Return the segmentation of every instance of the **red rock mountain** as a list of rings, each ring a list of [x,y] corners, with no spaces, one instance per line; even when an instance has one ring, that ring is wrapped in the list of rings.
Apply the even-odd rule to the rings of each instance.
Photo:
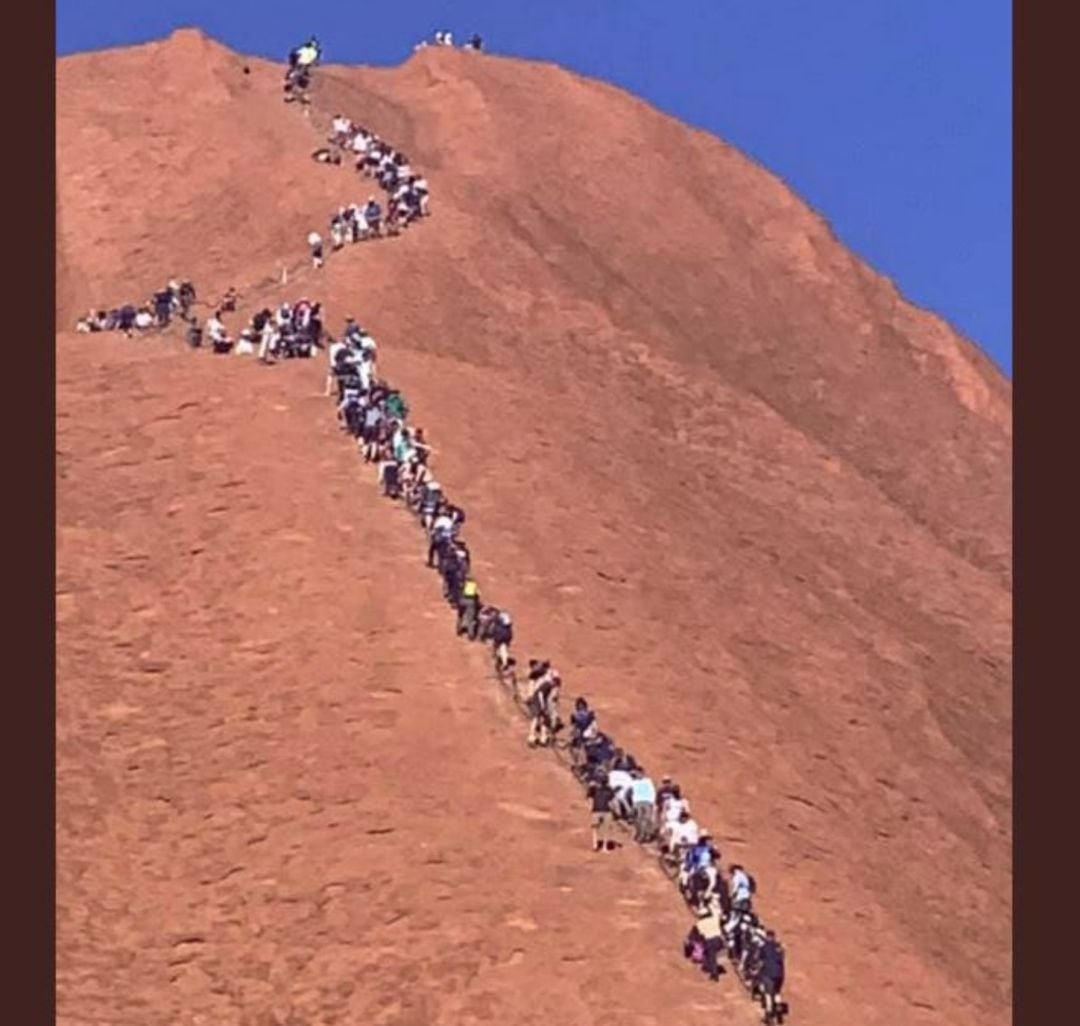
[[[318,365],[266,367],[186,352],[178,338],[77,337],[65,329],[85,308],[141,298],[171,276],[191,277],[206,297],[239,286],[246,307],[301,292],[323,300],[333,330],[352,313],[378,338],[383,366],[435,443],[438,478],[465,508],[483,593],[516,613],[519,655],[551,655],[573,694],[588,693],[615,734],[656,772],[675,774],[726,853],[755,871],[761,910],[787,943],[795,1024],[1007,1022],[1011,996],[1011,387],[983,354],[855,257],[782,181],[732,148],[618,90],[547,64],[431,48],[391,70],[326,66],[317,73],[311,120],[281,102],[281,70],[185,30],[162,42],[57,61],[58,567],[58,1009],[63,1023],[702,1023],[754,1021],[754,1008],[730,978],[713,987],[684,965],[678,949],[688,918],[655,866],[636,850],[592,857],[580,792],[544,755],[526,751],[520,725],[488,677],[483,653],[456,641],[414,524],[376,497],[371,475],[336,431]],[[305,234],[374,189],[350,171],[310,160],[330,115],[341,111],[401,148],[431,181],[433,217],[395,240],[347,248],[317,274],[305,268]]]

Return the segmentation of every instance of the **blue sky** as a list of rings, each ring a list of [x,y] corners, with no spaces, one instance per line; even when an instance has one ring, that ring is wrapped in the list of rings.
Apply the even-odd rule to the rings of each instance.
[[[407,57],[415,41],[444,26],[462,39],[474,30],[497,52],[549,60],[622,86],[683,120],[717,134],[777,173],[830,222],[839,237],[877,270],[889,276],[909,299],[938,313],[989,353],[1009,376],[1012,368],[1012,139],[1011,4],[1005,0],[683,0],[679,3],[614,0],[409,0],[399,4],[361,0],[212,0],[56,0],[58,53],[62,54],[162,37],[180,25],[196,25],[236,50],[278,58],[313,31],[321,39],[327,61],[394,65]]]

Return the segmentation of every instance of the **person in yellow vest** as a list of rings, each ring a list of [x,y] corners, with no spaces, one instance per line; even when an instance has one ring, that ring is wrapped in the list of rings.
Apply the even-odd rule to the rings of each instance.
[[[458,608],[457,634],[465,634],[472,640],[476,641],[478,630],[478,617],[480,606],[480,600],[477,582],[470,575],[462,585],[461,597]]]

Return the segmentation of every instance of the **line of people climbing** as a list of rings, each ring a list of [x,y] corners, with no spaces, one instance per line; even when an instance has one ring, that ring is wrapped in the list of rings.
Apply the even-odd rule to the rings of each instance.
[[[466,512],[450,500],[430,468],[431,447],[422,428],[408,425],[409,408],[401,393],[376,376],[374,342],[350,317],[340,342],[331,343],[327,390],[336,381],[337,415],[342,429],[354,439],[365,461],[377,467],[377,481],[384,497],[403,503],[417,517],[427,536],[427,564],[441,575],[443,596],[455,614],[457,635],[491,645],[496,673],[525,709],[529,722],[527,745],[569,751],[572,770],[584,787],[591,806],[593,850],[601,853],[618,848],[612,826],[624,823],[638,844],[656,844],[663,865],[671,872],[696,920],[684,942],[684,954],[715,981],[721,975],[720,955],[726,951],[739,976],[763,1004],[765,1023],[781,1023],[789,1009],[781,997],[784,977],[784,950],[774,931],[766,927],[752,906],[757,883],[741,864],[730,864],[726,877],[712,836],[697,825],[678,784],[663,776],[658,787],[641,764],[599,728],[597,716],[584,697],[577,698],[568,724],[558,714],[562,677],[548,660],[531,659],[525,680],[519,682],[516,659],[510,654],[514,623],[509,613],[483,601],[463,532]]]
[[[219,306],[207,323],[214,352],[256,352],[265,362],[282,355],[311,356],[316,348],[327,348],[329,364],[325,391],[334,398],[341,429],[352,437],[363,460],[375,468],[382,495],[409,508],[425,532],[428,565],[440,574],[444,598],[454,613],[458,636],[491,646],[495,672],[528,716],[527,744],[567,757],[572,771],[583,787],[590,806],[592,847],[598,854],[618,849],[614,826],[624,824],[638,844],[655,846],[662,865],[675,881],[696,918],[683,943],[683,954],[715,981],[722,974],[721,955],[726,953],[735,971],[762,1005],[765,1023],[782,1023],[789,1010],[782,996],[785,970],[784,948],[753,908],[757,882],[740,864],[730,864],[726,875],[721,868],[721,855],[710,834],[699,827],[678,784],[665,775],[657,786],[643,765],[599,727],[598,717],[584,696],[577,697],[567,723],[558,714],[562,679],[549,660],[531,659],[523,681],[513,654],[514,622],[509,612],[482,601],[469,547],[462,535],[466,512],[450,500],[429,466],[433,450],[422,428],[409,425],[409,408],[402,393],[378,376],[376,341],[350,317],[339,340],[325,333],[317,304],[305,299],[256,314],[235,345],[224,329]],[[290,70],[312,68],[320,56],[314,38],[290,60]],[[195,348],[202,343],[193,322],[187,339]],[[303,343],[295,352],[289,339]]]
[[[355,125],[348,117],[336,113],[333,118],[326,146],[316,149],[311,156],[318,162],[340,165],[346,154],[351,154],[357,173],[375,181],[385,194],[386,212],[373,194],[369,195],[365,203],[340,206],[329,218],[330,251],[338,251],[347,244],[398,234],[416,220],[429,215],[430,191],[426,177],[413,169],[407,156],[364,127]],[[307,239],[313,267],[317,269],[323,265],[326,255],[324,239],[317,230],[311,230]]]

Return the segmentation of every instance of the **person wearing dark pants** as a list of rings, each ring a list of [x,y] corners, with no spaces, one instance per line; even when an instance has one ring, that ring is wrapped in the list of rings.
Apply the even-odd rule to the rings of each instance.
[[[763,1022],[768,1025],[779,1021],[781,1006],[780,995],[784,979],[784,952],[773,930],[768,930],[759,955],[759,969],[756,982],[762,995],[765,1011]]]

